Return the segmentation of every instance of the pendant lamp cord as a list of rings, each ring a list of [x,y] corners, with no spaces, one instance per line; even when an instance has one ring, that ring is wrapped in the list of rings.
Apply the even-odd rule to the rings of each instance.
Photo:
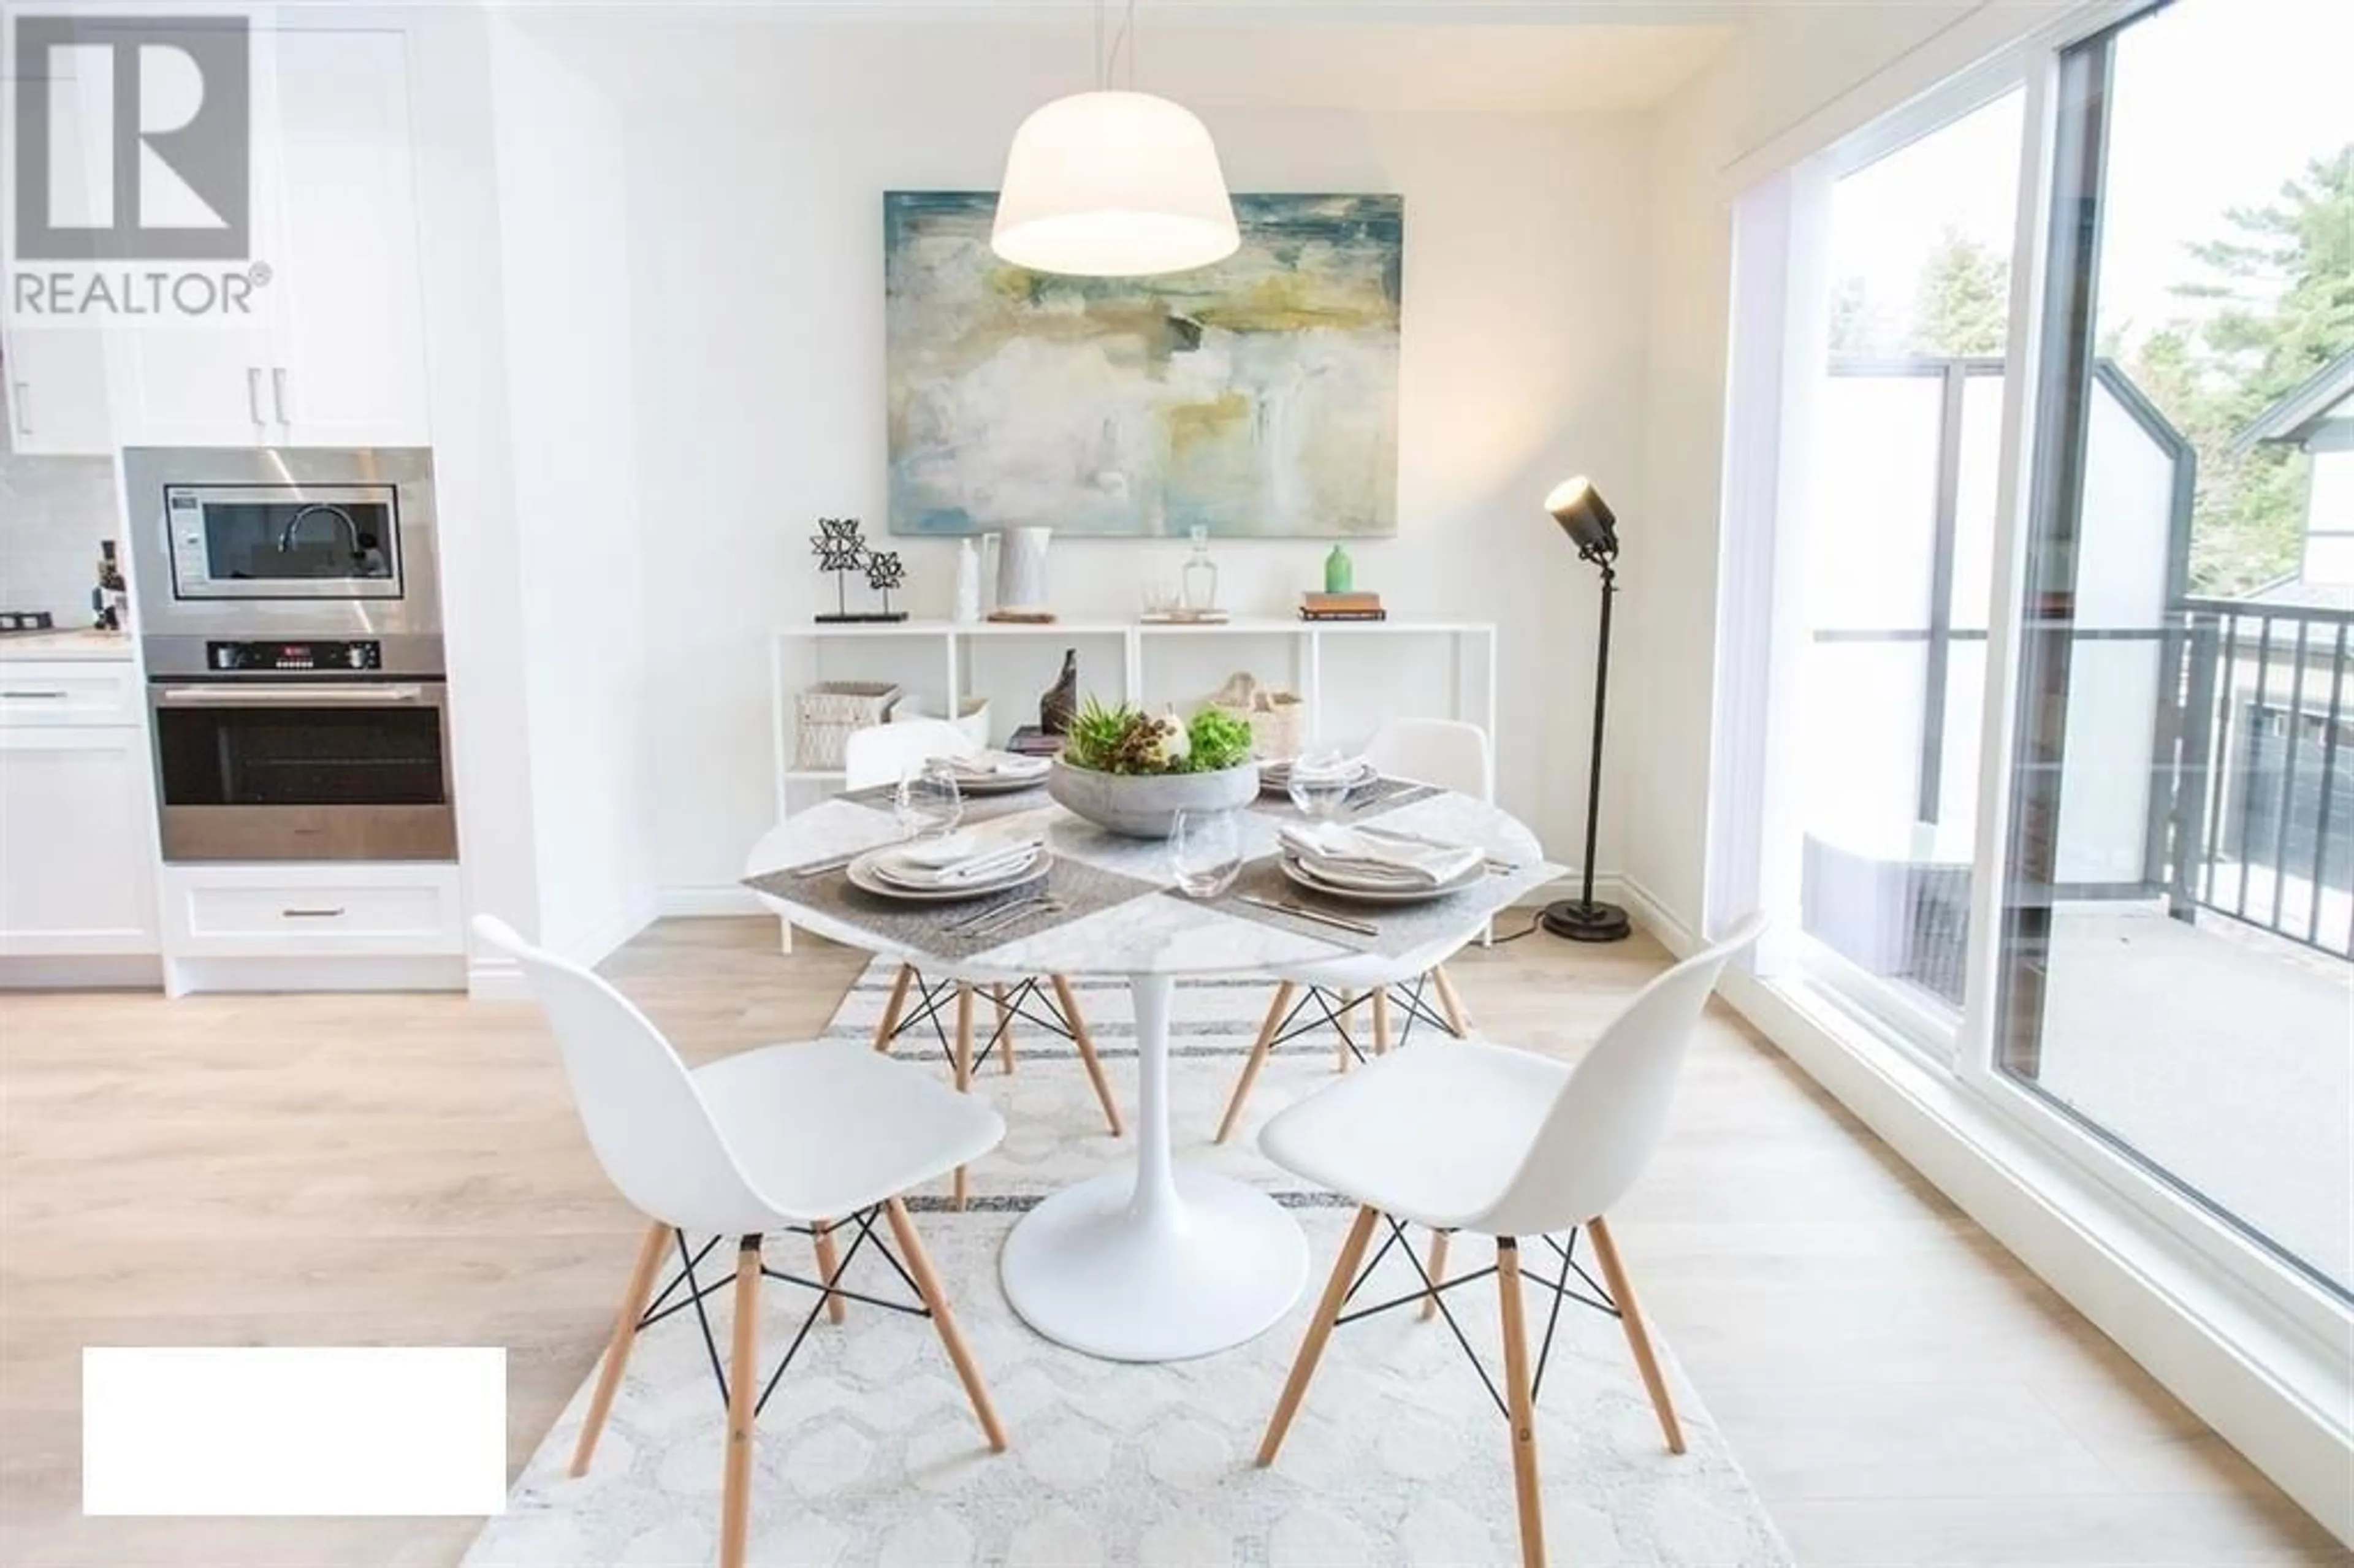
[[[1108,51],[1105,40],[1106,0],[1097,0],[1094,9],[1097,79],[1098,90],[1108,90],[1113,82],[1116,65],[1124,46],[1127,58],[1127,89],[1134,91],[1136,76],[1136,0],[1126,0],[1119,29],[1112,36]]]

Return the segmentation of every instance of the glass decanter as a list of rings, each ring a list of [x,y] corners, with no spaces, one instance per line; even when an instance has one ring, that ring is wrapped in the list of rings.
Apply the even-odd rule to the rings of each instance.
[[[1218,569],[1207,550],[1207,526],[1196,524],[1188,529],[1193,550],[1182,567],[1181,577],[1183,609],[1190,615],[1205,615],[1216,609]]]

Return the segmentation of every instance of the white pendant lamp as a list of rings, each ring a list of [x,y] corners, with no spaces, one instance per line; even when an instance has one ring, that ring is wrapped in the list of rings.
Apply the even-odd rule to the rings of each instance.
[[[1039,271],[1089,276],[1148,276],[1198,268],[1233,254],[1241,240],[1214,144],[1202,121],[1175,101],[1134,90],[1134,0],[1130,0],[1120,37],[1128,40],[1129,88],[1111,89],[1109,59],[1097,48],[1099,89],[1049,101],[1029,115],[1016,132],[1009,152],[992,231],[992,250],[1004,260]],[[1098,40],[1103,7],[1097,4]]]

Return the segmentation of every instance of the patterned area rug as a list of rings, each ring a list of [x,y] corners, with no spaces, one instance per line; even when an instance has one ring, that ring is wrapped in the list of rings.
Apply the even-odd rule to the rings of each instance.
[[[1209,981],[1178,988],[1172,1075],[1178,1155],[1257,1182],[1297,1208],[1310,1235],[1311,1287],[1285,1322],[1250,1344],[1203,1360],[1152,1367],[1101,1362],[1040,1340],[1007,1308],[995,1274],[998,1247],[1019,1213],[1042,1195],[1121,1161],[1069,1043],[1017,1024],[1017,1070],[1007,1077],[993,1059],[976,1083],[1007,1118],[1005,1145],[972,1172],[973,1203],[959,1214],[936,1192],[910,1201],[1012,1440],[1006,1454],[990,1454],[928,1321],[853,1302],[843,1326],[816,1322],[760,1419],[749,1554],[760,1565],[1490,1563],[1518,1560],[1505,1421],[1446,1324],[1397,1310],[1337,1330],[1276,1466],[1262,1472],[1251,1460],[1348,1219],[1337,1200],[1296,1187],[1253,1151],[1257,1125],[1332,1078],[1331,1035],[1309,1035],[1275,1054],[1230,1146],[1208,1141],[1269,993],[1264,983]],[[1690,1452],[1668,1455],[1617,1322],[1575,1304],[1563,1308],[1540,1400],[1538,1434],[1549,1553],[1558,1563],[1766,1568],[1792,1561],[1695,1393],[1667,1357]],[[490,1521],[465,1560],[468,1568],[708,1563],[715,1561],[724,1413],[695,1316],[682,1312],[642,1334],[590,1474],[575,1481],[563,1474],[588,1400],[584,1385],[525,1469],[504,1517]],[[1133,1107],[1133,1023],[1124,986],[1087,985],[1079,996],[1123,1107]],[[760,1324],[764,1367],[772,1367],[808,1314],[808,1293],[770,1281]],[[1456,1318],[1491,1369],[1500,1367],[1493,1290],[1477,1283],[1449,1295]],[[854,987],[829,1031],[864,1038],[882,1012],[891,970],[878,963]],[[896,1300],[907,1292],[872,1251],[854,1262],[843,1286]],[[1412,1288],[1412,1265],[1391,1255],[1362,1299],[1384,1300]],[[780,1235],[769,1245],[773,1266],[807,1274],[806,1240]],[[707,1298],[716,1342],[726,1347],[729,1291]],[[899,1053],[941,1065],[938,1041],[907,1035]],[[1486,1245],[1468,1237],[1457,1248],[1458,1271],[1486,1266]],[[704,1271],[710,1284],[730,1265],[720,1247]],[[1532,1292],[1531,1318],[1542,1326],[1550,1298]],[[615,1255],[617,1296],[629,1260]]]

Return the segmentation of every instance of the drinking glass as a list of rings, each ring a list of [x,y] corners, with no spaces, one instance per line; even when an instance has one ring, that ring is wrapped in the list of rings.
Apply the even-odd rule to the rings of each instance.
[[[1242,865],[1241,834],[1235,811],[1187,809],[1177,811],[1171,843],[1172,863],[1180,889],[1195,899],[1214,897],[1234,885]]]
[[[1288,778],[1287,791],[1295,807],[1312,821],[1329,821],[1338,816],[1359,780],[1357,759],[1330,747],[1306,751],[1293,763]]]
[[[935,758],[908,766],[902,773],[895,797],[895,813],[903,835],[909,840],[945,836],[953,831],[962,818],[962,800],[953,763],[947,758]]]

